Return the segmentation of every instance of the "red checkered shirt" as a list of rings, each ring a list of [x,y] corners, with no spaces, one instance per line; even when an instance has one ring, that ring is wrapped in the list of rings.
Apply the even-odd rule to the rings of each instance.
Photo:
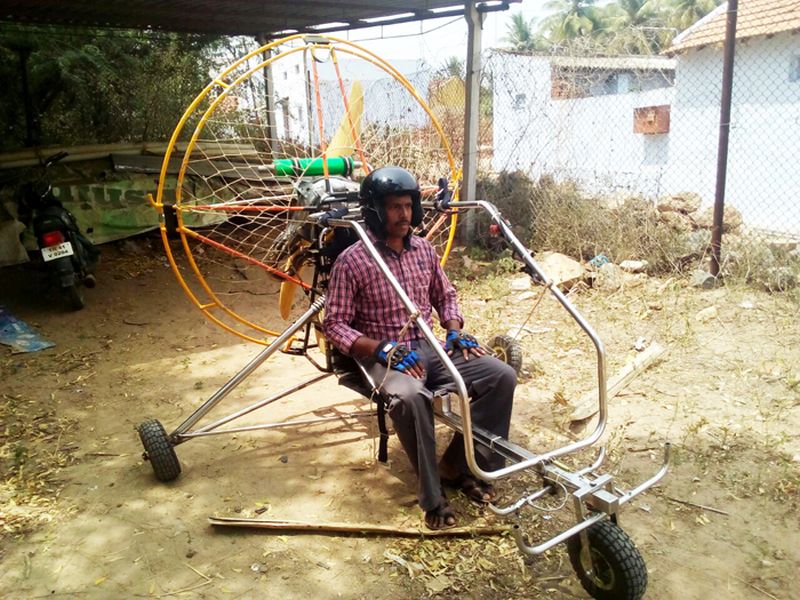
[[[323,327],[326,338],[344,353],[349,354],[353,344],[361,335],[378,340],[388,339],[404,342],[423,338],[421,333],[413,323],[399,340],[400,332],[408,321],[408,313],[397,295],[381,272],[375,261],[369,254],[363,242],[359,241],[345,250],[337,259],[333,267],[326,298],[326,309]],[[448,320],[456,320],[463,326],[463,318],[458,307],[456,292],[443,270],[433,247],[427,240],[413,235],[408,238],[404,250],[398,254],[370,235],[393,275],[416,306],[427,324],[432,327],[432,308],[436,311],[443,327]]]

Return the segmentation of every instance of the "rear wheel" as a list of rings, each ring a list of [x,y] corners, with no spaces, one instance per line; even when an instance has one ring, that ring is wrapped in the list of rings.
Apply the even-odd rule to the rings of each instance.
[[[579,534],[567,539],[567,547],[571,563],[584,589],[596,600],[640,600],[646,591],[647,583],[647,570],[643,559],[632,541],[622,529],[610,520],[605,520],[594,524],[587,529],[588,543],[588,552],[584,551]]]
[[[513,368],[518,375],[522,369],[523,359],[522,351],[520,345],[512,337],[505,335],[498,335],[493,338],[489,344],[489,349],[493,355]]]
[[[140,424],[137,428],[144,450],[143,458],[150,462],[157,479],[163,482],[171,481],[177,478],[181,472],[181,467],[174,449],[163,426],[158,420],[149,419]]]

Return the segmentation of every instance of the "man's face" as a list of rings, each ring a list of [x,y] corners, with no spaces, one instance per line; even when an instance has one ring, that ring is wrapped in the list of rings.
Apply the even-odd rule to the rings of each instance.
[[[384,209],[386,216],[386,230],[388,238],[404,238],[409,232],[411,227],[412,209],[412,197],[408,194],[402,195],[387,195],[384,199]]]

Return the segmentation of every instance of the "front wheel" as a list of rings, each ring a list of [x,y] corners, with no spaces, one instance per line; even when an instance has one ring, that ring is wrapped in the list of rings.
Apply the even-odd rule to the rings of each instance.
[[[567,539],[567,547],[570,561],[584,589],[596,600],[640,600],[646,591],[647,583],[647,571],[643,558],[628,535],[617,525],[608,519],[591,525],[587,530],[588,542],[588,552],[584,551],[579,534]]]
[[[171,481],[177,478],[181,472],[181,467],[174,449],[163,426],[158,420],[149,419],[140,424],[137,428],[144,450],[143,458],[150,462],[157,479],[163,482]]]

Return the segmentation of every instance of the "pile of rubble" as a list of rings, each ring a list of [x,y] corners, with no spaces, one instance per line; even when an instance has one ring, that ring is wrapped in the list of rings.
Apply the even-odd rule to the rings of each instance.
[[[657,201],[656,206],[660,221],[680,231],[711,230],[713,226],[713,219],[714,207],[710,206],[701,210],[702,201],[700,195],[694,192],[683,192],[662,197]],[[723,233],[735,233],[741,229],[743,222],[741,213],[734,206],[726,205],[723,212]]]

